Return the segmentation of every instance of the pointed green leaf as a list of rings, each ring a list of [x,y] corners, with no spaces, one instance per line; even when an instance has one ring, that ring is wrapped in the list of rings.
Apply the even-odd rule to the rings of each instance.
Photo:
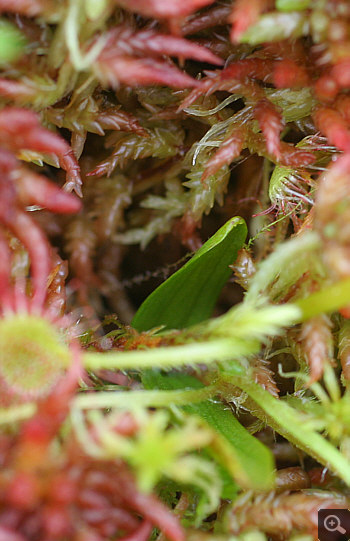
[[[211,315],[221,290],[231,273],[228,266],[235,261],[238,251],[244,243],[247,233],[246,223],[239,216],[231,219],[212,236],[197,252],[194,257],[160,286],[146,299],[137,312],[132,322],[133,327],[140,331],[145,331],[158,326],[163,325],[168,328],[184,328],[208,319]]]
[[[221,402],[214,402],[211,399],[181,407],[185,412],[199,416],[216,431],[218,437],[214,445],[215,456],[219,459],[224,467],[241,486],[258,490],[267,490],[273,488],[274,476],[274,461],[270,450],[244,428],[238,421],[231,410]],[[163,374],[155,370],[148,370],[143,373],[142,382],[147,389],[173,390],[178,389],[198,389],[203,387],[202,383],[194,377],[187,374]]]

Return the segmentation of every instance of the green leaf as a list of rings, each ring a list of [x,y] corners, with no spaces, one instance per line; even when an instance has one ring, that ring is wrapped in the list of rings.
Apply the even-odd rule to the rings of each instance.
[[[307,453],[336,474],[350,486],[350,464],[348,458],[324,437],[314,430],[310,430],[302,416],[300,416],[298,411],[283,400],[273,397],[270,393],[254,382],[244,377],[235,376],[233,377],[229,374],[221,373],[221,378],[226,384],[231,384],[239,387],[253,399],[257,406],[254,410],[254,415],[261,419],[290,442]]]
[[[238,421],[230,409],[222,403],[209,400],[181,407],[186,412],[200,417],[216,431],[217,438],[214,444],[214,455],[237,482],[243,487],[258,490],[267,490],[273,488],[274,476],[274,462],[271,452],[257,439],[248,432]],[[162,374],[158,371],[149,370],[143,373],[142,381],[144,386],[148,389],[172,390],[177,389],[201,389],[204,385],[194,377],[187,374]],[[226,491],[228,489],[226,477]]]
[[[184,328],[208,319],[211,315],[221,290],[231,273],[228,266],[233,263],[237,256],[237,252],[242,246],[246,237],[247,229],[244,220],[238,216],[231,219],[212,236],[197,252],[194,257],[160,286],[146,299],[137,312],[132,322],[133,327],[140,331],[145,331],[158,326],[163,325],[168,328]]]

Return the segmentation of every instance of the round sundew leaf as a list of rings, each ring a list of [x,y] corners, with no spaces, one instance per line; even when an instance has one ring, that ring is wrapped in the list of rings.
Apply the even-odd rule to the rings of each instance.
[[[4,19],[0,19],[0,64],[15,61],[23,55],[26,44],[26,40],[23,34],[13,25]]]
[[[26,314],[27,315],[17,315],[3,319],[0,323],[0,341],[1,345],[0,358],[0,378],[10,392],[23,398],[34,398],[48,394],[55,382],[69,362],[70,354],[59,333],[48,321],[40,317]]]

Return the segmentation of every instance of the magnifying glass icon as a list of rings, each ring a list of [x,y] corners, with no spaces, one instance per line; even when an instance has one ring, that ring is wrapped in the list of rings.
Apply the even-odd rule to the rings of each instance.
[[[341,523],[339,517],[335,515],[327,515],[327,516],[324,520],[324,528],[330,532],[338,531],[340,533],[345,535],[346,531],[341,525]]]

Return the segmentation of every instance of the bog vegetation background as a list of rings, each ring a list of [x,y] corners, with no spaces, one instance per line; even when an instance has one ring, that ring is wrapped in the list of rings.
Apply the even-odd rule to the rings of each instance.
[[[143,541],[303,539],[317,538],[317,510],[349,507],[350,451],[350,3],[345,0],[98,0],[0,0],[0,464],[0,541]]]

